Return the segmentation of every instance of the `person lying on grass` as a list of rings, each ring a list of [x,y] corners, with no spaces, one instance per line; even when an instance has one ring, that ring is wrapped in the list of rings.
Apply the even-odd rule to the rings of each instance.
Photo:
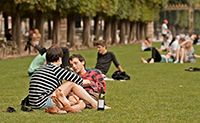
[[[91,97],[82,87],[83,83],[83,79],[77,75],[60,67],[62,59],[63,53],[61,49],[58,45],[53,45],[47,50],[46,55],[47,64],[44,65],[40,67],[34,72],[30,81],[29,94],[29,100],[30,104],[33,109],[45,109],[45,112],[57,114],[58,113],[64,113],[69,112],[78,113],[82,111],[78,110],[75,110],[70,104],[66,97],[72,90],[78,97],[83,99],[90,103],[92,106],[92,108],[97,109],[97,101],[92,98]],[[66,80],[66,82],[62,83],[63,80]]]
[[[77,73],[83,80],[86,80],[83,83],[83,88],[88,92],[91,97],[97,101],[100,93],[101,87],[103,87],[104,95],[106,91],[106,84],[104,80],[103,76],[100,70],[97,69],[91,70],[86,71],[85,68],[85,60],[83,56],[79,54],[74,54],[70,56],[69,59],[70,66],[72,67],[73,71]],[[77,105],[83,105],[80,103],[79,102],[79,98],[75,95],[72,92],[68,98],[71,103],[72,101],[72,105],[76,105],[79,107],[82,107]],[[83,108],[92,108],[92,105],[90,103],[83,99],[84,104],[85,102],[85,107]],[[110,109],[110,107],[106,106],[105,109]],[[78,109],[77,107],[76,109]]]
[[[155,49],[157,48],[152,48],[152,57],[147,60],[146,60],[143,58],[141,58],[142,63],[149,63],[160,62],[164,62],[168,63],[169,62],[173,62],[173,59],[168,57],[165,55],[160,55],[160,53],[158,52],[159,51]]]

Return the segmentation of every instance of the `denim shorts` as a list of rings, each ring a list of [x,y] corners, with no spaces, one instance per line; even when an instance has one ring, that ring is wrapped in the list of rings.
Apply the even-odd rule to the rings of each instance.
[[[46,103],[42,108],[41,106],[41,109],[45,109],[47,106],[49,108],[53,106],[54,104],[54,103],[50,96],[49,96]]]

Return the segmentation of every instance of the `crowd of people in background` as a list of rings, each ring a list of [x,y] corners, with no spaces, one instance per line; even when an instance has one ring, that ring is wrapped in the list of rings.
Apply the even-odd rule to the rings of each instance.
[[[152,57],[146,60],[143,58],[141,58],[141,61],[144,63],[164,62],[168,62],[181,63],[181,64],[189,62],[196,62],[195,58],[199,58],[199,55],[197,55],[194,53],[195,51],[193,46],[191,45],[200,45],[200,35],[197,35],[193,34],[189,35],[188,33],[184,34],[181,34],[174,37],[170,40],[169,37],[171,35],[171,31],[167,28],[168,21],[166,20],[163,21],[162,30],[163,41],[160,48],[161,49],[158,49],[152,46],[152,39],[148,37],[141,43],[141,51],[152,51]],[[163,51],[167,51],[166,55],[160,55],[160,53],[158,53]]]

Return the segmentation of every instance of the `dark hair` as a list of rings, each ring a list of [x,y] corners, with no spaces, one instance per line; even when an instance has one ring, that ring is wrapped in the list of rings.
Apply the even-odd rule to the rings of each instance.
[[[176,37],[173,37],[172,41],[170,42],[169,46],[171,46],[171,45],[176,39]]]
[[[70,56],[68,61],[72,61],[73,58],[78,58],[80,62],[84,61],[85,62],[84,67],[86,63],[86,62],[84,58],[81,54],[74,54]]]
[[[185,38],[181,38],[178,40],[185,41]]]
[[[107,48],[106,41],[105,40],[101,40],[96,43],[98,45],[104,46],[102,47],[106,46]]]
[[[61,56],[62,59],[63,55],[62,49],[57,45],[56,44],[52,45],[47,51],[46,54],[46,58],[47,62],[54,62],[58,61]]]

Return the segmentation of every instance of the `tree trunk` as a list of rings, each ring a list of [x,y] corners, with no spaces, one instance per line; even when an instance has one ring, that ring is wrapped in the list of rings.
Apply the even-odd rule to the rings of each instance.
[[[52,15],[53,13],[53,38],[52,42],[53,44],[57,44],[60,45],[60,13],[57,11],[53,11]]]
[[[92,43],[91,45],[90,36],[90,18],[86,16],[83,16],[83,32],[82,37],[83,35],[83,45],[89,47],[91,47]]]
[[[111,33],[112,39],[111,37],[112,41],[111,44],[114,45],[118,43],[117,36],[117,26],[118,28],[117,21],[117,20],[114,16],[112,19]]]
[[[4,31],[6,35],[8,32],[8,17],[6,13],[4,12],[3,11],[4,23]]]
[[[67,40],[70,44],[69,48],[70,46],[70,48],[75,46],[74,38],[75,30],[75,17],[74,19],[75,15],[73,13],[69,13],[71,14],[68,14],[67,19]]]
[[[110,17],[106,17],[105,19],[104,32],[103,39],[107,42],[105,43],[110,44],[111,32],[111,18]]]
[[[143,22],[140,22],[140,40],[144,40],[145,38],[145,28],[143,27],[145,27]]]
[[[128,39],[130,32],[130,21],[126,20],[126,28],[125,41],[126,39],[128,44]]]
[[[94,17],[94,33],[95,37],[94,41],[98,41],[99,39],[99,15],[98,15]]]
[[[144,35],[143,39],[146,39],[144,38],[148,37],[148,23],[144,23]]]
[[[33,30],[34,28],[34,23],[33,18],[30,18],[29,22],[29,26],[30,30]]]
[[[51,24],[51,20],[48,19],[48,39],[52,39],[52,33]]]
[[[177,35],[176,30],[174,25],[172,25],[172,31],[174,36],[176,36]]]
[[[125,35],[126,31],[125,27],[126,25],[126,21],[124,20],[120,20],[120,42],[118,43],[123,44],[125,43]]]
[[[128,39],[128,43],[131,43],[133,41],[134,29],[134,22],[130,22],[130,33]]]
[[[16,43],[17,44],[19,53],[21,53],[23,48],[22,49],[21,40],[21,25],[20,10],[19,11],[20,6],[18,5],[17,5],[15,13],[12,13],[12,31],[13,33],[12,34],[14,43],[15,41]]]
[[[140,22],[137,22],[136,26],[137,26],[136,34],[138,42],[140,39]]]
[[[41,35],[40,43],[39,43],[43,48],[44,46],[44,39],[45,35],[44,30],[44,13],[43,15],[42,11],[36,11],[36,27],[39,31]]]

